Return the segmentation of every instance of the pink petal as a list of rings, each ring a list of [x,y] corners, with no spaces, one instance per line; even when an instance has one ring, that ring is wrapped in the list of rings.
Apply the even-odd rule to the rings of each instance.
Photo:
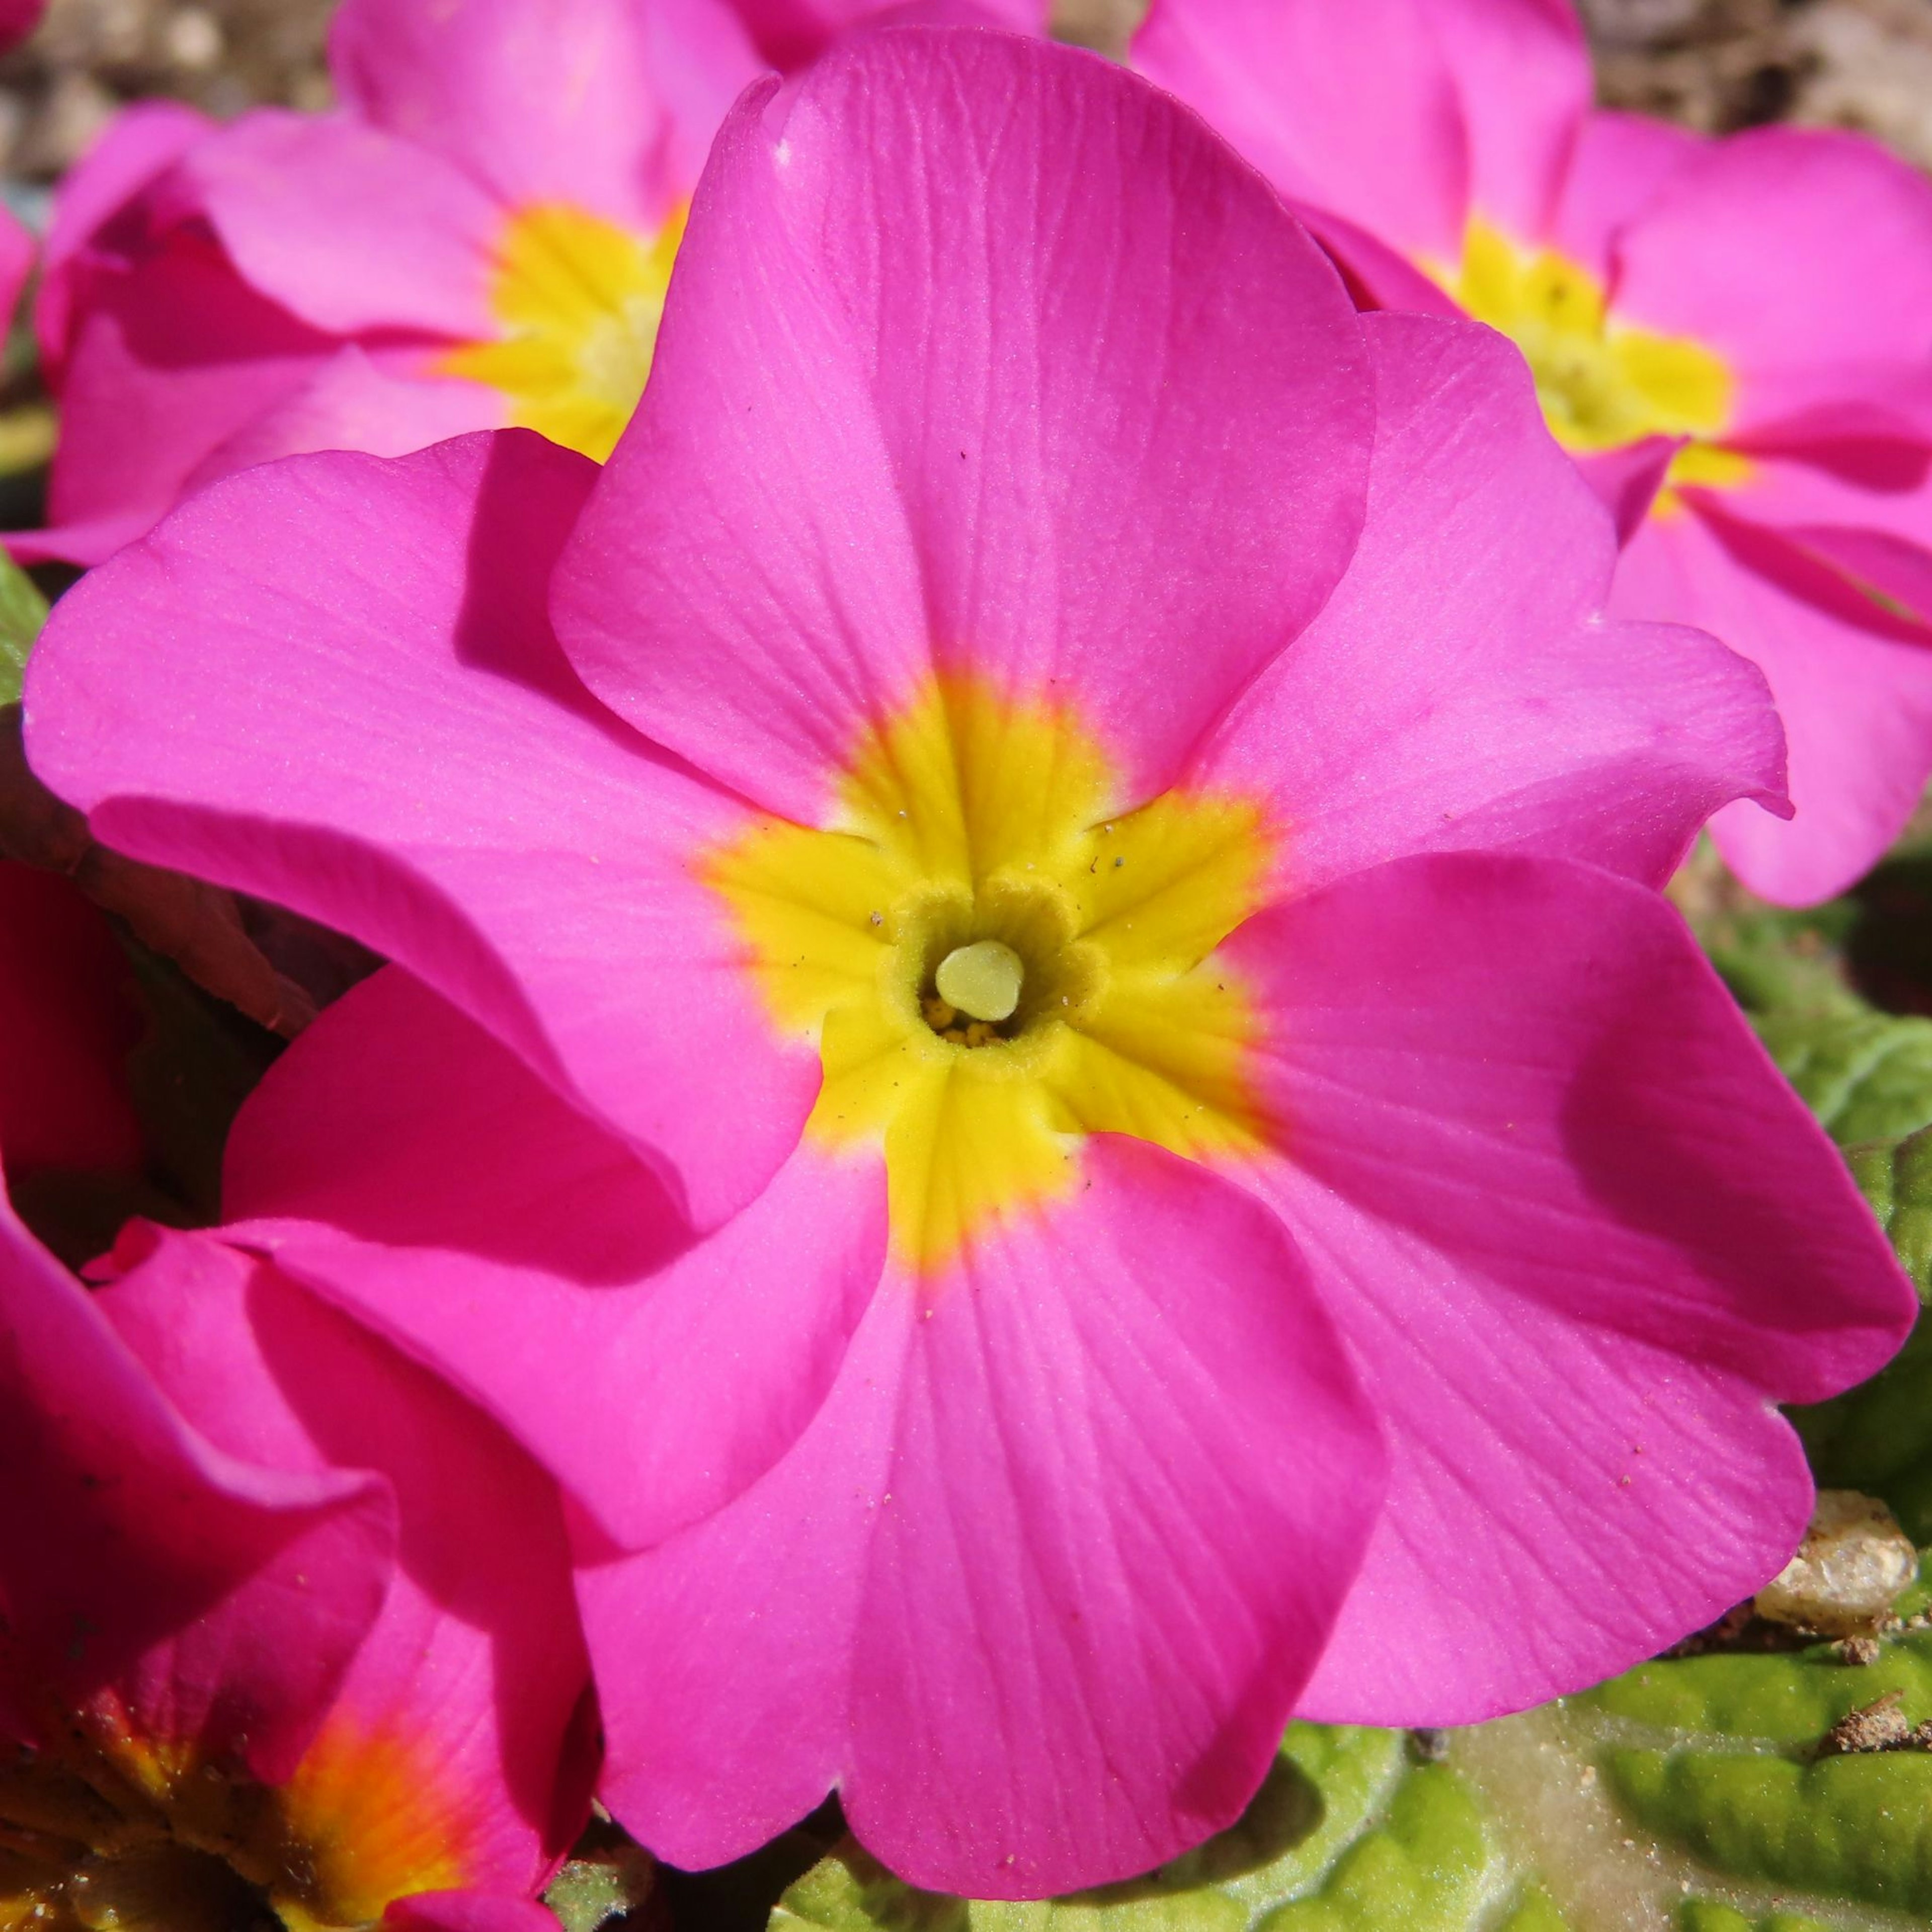
[[[142,1030],[128,965],[105,919],[66,878],[16,863],[0,860],[0,1156],[14,1179],[46,1168],[139,1171],[142,1160],[142,1140],[129,1095],[126,1058]]]
[[[718,0],[346,0],[330,28],[330,65],[344,102],[368,123],[455,164],[508,206],[566,202],[625,225],[661,224],[671,202],[688,197],[716,127],[761,64],[734,10]]]
[[[208,1237],[154,1233],[149,1255],[98,1297],[106,1316],[182,1411],[226,1452],[266,1466],[310,1474],[351,1469],[379,1472],[395,1496],[400,1530],[396,1574],[296,1781],[353,1777],[333,1766],[403,1740],[414,1775],[400,1787],[385,1833],[461,1867],[464,1882],[518,1890],[535,1886],[562,1847],[550,1836],[572,1714],[588,1681],[556,1491],[495,1427],[442,1384],[266,1265]]]
[[[1579,125],[1548,237],[1558,251],[1588,268],[1600,280],[1607,281],[1614,269],[1616,240],[1624,226],[1642,215],[1684,166],[1707,150],[1708,140],[1689,129],[1641,115],[1597,110],[1585,116]]]
[[[447,1892],[420,1894],[393,1903],[385,1914],[382,1924],[409,1932],[554,1932],[557,1918],[533,1899],[488,1894],[475,1892]]]
[[[742,808],[698,783],[601,710],[562,662],[537,601],[594,467],[526,431],[452,442],[393,464],[348,454],[295,458],[215,484],[63,599],[29,666],[27,736],[34,768],[118,849],[253,892],[352,934],[416,973],[668,1168],[694,1217],[711,1226],[757,1192],[794,1146],[820,1076],[808,1045],[775,1042],[716,900],[690,871],[693,855],[742,826]],[[716,1082],[720,1066],[732,1070],[728,1106]]]
[[[1795,545],[1900,604],[1923,621],[1932,619],[1932,450],[1916,439],[1855,437],[1800,445],[1786,452],[1754,451],[1750,476],[1718,495],[1714,506],[1721,513],[1784,534]]]
[[[368,1477],[278,1472],[238,1461],[209,1444],[182,1420],[108,1324],[98,1304],[27,1236],[0,1193],[0,1588],[8,1624],[0,1644],[0,1723],[26,1738],[104,1688],[112,1690],[149,1737],[199,1743],[218,1757],[240,1750],[260,1777],[284,1776],[308,1743],[378,1610],[389,1579],[394,1517],[386,1484]]]
[[[1808,1516],[1811,1492],[1802,1454],[1772,1402],[1816,1400],[1873,1372],[1898,1346],[1916,1301],[1840,1159],[1772,1066],[1673,910],[1654,894],[1591,868],[1473,852],[1396,861],[1250,921],[1228,948],[1268,1014],[1262,1094],[1281,1129],[1282,1156],[1257,1179],[1299,1243],[1384,1420],[1395,1460],[1394,1488],[1368,1564],[1303,1708],[1323,1719],[1402,1724],[1468,1722],[1580,1688],[1652,1654],[1756,1588],[1787,1558]]]
[[[1932,356],[1932,183],[1869,140],[1832,130],[1768,127],[1713,143],[1672,176],[1664,190],[1621,236],[1613,306],[1619,320],[1702,341],[1732,363],[1740,379],[1736,424],[1742,430],[1790,412],[1789,377],[1814,384],[1820,371],[1912,372]]]
[[[1628,542],[1649,514],[1666,478],[1672,460],[1690,440],[1684,436],[1653,435],[1608,450],[1575,454],[1577,468],[1612,516],[1619,544]]]
[[[48,491],[50,529],[10,538],[9,548],[23,561],[58,558],[91,565],[142,533],[178,501],[212,451],[302,388],[326,363],[336,344],[249,289],[219,250],[204,236],[182,230],[135,266],[105,260],[73,268],[64,284],[75,314],[60,394],[61,434]]]
[[[1034,1896],[1145,1871],[1232,1820],[1258,1785],[1372,1524],[1381,1476],[1378,1442],[1298,1262],[1271,1219],[1237,1189],[1143,1143],[1105,1137],[1088,1144],[1083,1190],[1073,1202],[985,1239],[945,1280],[895,1282],[868,1312],[830,1402],[790,1456],[736,1504],[652,1555],[586,1571],[580,1582],[610,1739],[606,1800],[647,1844],[680,1862],[707,1863],[749,1848],[813,1802],[832,1777],[862,1841],[914,1883],[983,1898]]]
[[[1290,198],[1336,214],[1401,253],[1450,263],[1459,259],[1470,197],[1469,152],[1455,77],[1421,0],[1156,0],[1131,46],[1134,66],[1194,107]]]
[[[656,1543],[728,1501],[782,1456],[820,1405],[881,1272],[885,1233],[883,1179],[875,1160],[833,1161],[800,1150],[759,1198],[710,1238],[694,1243],[658,1180],[620,1143],[551,1094],[514,1057],[404,974],[388,969],[332,1006],[272,1070],[238,1118],[230,1144],[226,1193],[232,1238],[273,1252],[280,1265],[426,1361],[500,1419],[626,1547]]]
[[[1923,628],[1892,616],[1781,538],[1720,514],[1700,493],[1697,508],[1648,520],[1619,564],[1614,608],[1636,616],[1664,614],[1702,624],[1750,656],[1762,670],[1777,699],[1787,740],[1789,791],[1796,814],[1786,822],[1742,802],[1718,814],[1712,831],[1728,862],[1752,890],[1781,904],[1814,904],[1845,890],[1879,860],[1903,826],[1932,773],[1932,654]]]
[[[211,131],[214,124],[200,112],[176,102],[150,100],[135,102],[117,114],[106,131],[58,185],[44,246],[42,278],[36,301],[34,321],[44,364],[50,379],[58,380],[70,340],[75,305],[69,275],[97,246],[112,247],[122,227],[131,225],[136,232],[146,224],[143,214],[130,206],[187,149]]]
[[[425,148],[349,119],[259,109],[189,150],[180,170],[242,275],[255,289],[316,327],[340,334],[387,326],[467,340],[496,332],[485,299],[493,250],[503,218],[496,200],[454,165]]]
[[[190,489],[266,460],[331,449],[350,449],[386,458],[406,454],[458,435],[502,426],[508,407],[503,394],[476,382],[416,374],[409,364],[421,363],[422,356],[391,353],[380,360],[352,342],[340,348],[304,382],[237,429],[207,454],[188,479]]]
[[[1419,10],[1454,79],[1467,148],[1470,209],[1510,233],[1528,239],[1541,239],[1550,228],[1593,90],[1589,53],[1570,0],[1430,0]],[[1381,119],[1394,104],[1383,89],[1373,96]]]
[[[1156,787],[1234,691],[1314,613],[1344,564],[1358,525],[1371,405],[1355,320],[1332,270],[1270,195],[1172,102],[1090,54],[976,29],[904,27],[868,31],[832,51],[783,100],[748,96],[726,124],[697,198],[646,394],[559,572],[554,606],[566,649],[611,704],[712,774],[794,818],[818,818],[858,730],[936,665],[1076,696],[1087,724],[1119,754],[1130,791]]]
[[[1749,665],[1707,638],[1672,627],[1606,624],[1600,614],[1614,563],[1614,534],[1601,506],[1544,430],[1522,360],[1502,339],[1470,323],[1380,314],[1364,318],[1376,359],[1380,417],[1367,523],[1348,573],[1320,616],[1258,682],[1205,751],[1196,776],[1270,800],[1284,834],[1284,868],[1304,890],[1401,853],[1486,844],[1576,857],[1661,882],[1712,811],[1736,796],[1780,796],[1780,740],[1762,681]]]
[[[765,62],[787,72],[802,67],[818,56],[841,34],[862,25],[907,22],[989,26],[1035,35],[1047,32],[1048,8],[1040,0],[734,0]]]

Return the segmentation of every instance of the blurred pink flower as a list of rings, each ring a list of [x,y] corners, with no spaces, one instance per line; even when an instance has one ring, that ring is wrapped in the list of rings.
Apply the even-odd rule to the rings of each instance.
[[[36,316],[44,368],[61,402],[61,436],[50,484],[50,528],[8,539],[17,557],[98,562],[202,482],[279,454],[336,447],[396,454],[470,429],[522,424],[600,458],[608,454],[642,388],[686,206],[714,129],[764,58],[806,58],[837,27],[878,10],[843,0],[760,0],[741,18],[724,0],[344,0],[331,30],[330,65],[344,106],[329,116],[259,110],[220,129],[185,106],[154,101],[130,108],[59,190]],[[995,14],[1038,21],[1040,0],[980,0]]]
[[[1324,258],[1256,176],[1158,92],[1087,54],[980,31],[876,32],[734,110],[700,183],[644,405],[608,467],[512,431],[392,460],[314,455],[216,484],[64,599],[28,670],[29,754],[116,847],[249,889],[356,934],[399,963],[330,1010],[274,1070],[236,1132],[232,1233],[442,1371],[514,1430],[580,1504],[581,1592],[610,1742],[605,1798],[648,1846],[686,1864],[748,1852],[837,1786],[864,1841],[916,1881],[982,1897],[1052,1892],[1148,1869],[1234,1816],[1294,1712],[1388,1724],[1462,1721],[1592,1682],[1713,1617],[1779,1567],[1808,1517],[1809,1478],[1773,1401],[1822,1396],[1878,1364],[1915,1303],[1839,1160],[1777,1077],[1654,885],[1725,800],[1780,802],[1780,740],[1759,674],[1700,632],[1603,617],[1616,548],[1610,516],[1544,434],[1519,358],[1466,322],[1356,314]]]
[[[548,1919],[530,1899],[583,1816],[592,1764],[580,1708],[586,1676],[555,1489],[494,1425],[435,1379],[266,1264],[212,1238],[130,1226],[101,1292],[89,1294],[31,1239],[0,1195],[0,1727],[11,1757],[0,1810],[7,1837],[0,1912],[23,1922],[110,1922],[148,1932],[244,1917],[250,1900],[299,1924],[398,1923],[538,1932]]]
[[[1792,819],[1783,823],[1743,802],[1718,815],[1713,836],[1744,882],[1778,902],[1808,904],[1838,892],[1866,871],[1897,835],[1932,773],[1932,183],[1862,136],[1792,128],[1760,129],[1715,141],[1640,117],[1590,111],[1589,61],[1568,0],[1157,0],[1133,47],[1135,64],[1208,116],[1311,220],[1367,304],[1466,311],[1511,334],[1530,362],[1549,424],[1616,508],[1628,536],[1612,607],[1622,614],[1700,624],[1759,662],[1772,683],[1788,735]]]

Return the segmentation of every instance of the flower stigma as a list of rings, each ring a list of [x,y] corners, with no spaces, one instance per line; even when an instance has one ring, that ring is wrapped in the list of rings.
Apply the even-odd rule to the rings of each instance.
[[[581,208],[561,202],[527,207],[512,215],[496,245],[488,303],[502,332],[495,338],[463,345],[437,359],[435,373],[478,381],[500,391],[512,404],[509,421],[602,461],[608,457],[640,398],[650,367],[673,264],[685,226],[685,208],[675,208],[653,237],[642,237]]]
[[[1216,948],[1258,905],[1277,861],[1277,842],[1256,800],[1178,786],[1115,817],[1119,774],[1099,740],[1064,702],[1015,698],[972,676],[938,679],[860,737],[839,779],[833,821],[824,830],[768,820],[704,856],[701,873],[721,898],[765,1010],[779,1032],[816,1048],[824,1078],[806,1137],[825,1148],[878,1144],[884,1154],[892,1250],[902,1266],[928,1274],[944,1268],[980,1228],[1076,1186],[1080,1140],[1090,1132],[1128,1133],[1192,1159],[1241,1157],[1269,1135],[1249,1065],[1258,1024],[1248,988]]]
[[[1546,424],[1556,440],[1574,454],[1598,453],[1658,434],[1690,438],[1672,460],[1657,507],[1668,512],[1677,502],[1670,484],[1724,488],[1740,484],[1751,473],[1748,458],[1715,442],[1730,422],[1734,382],[1730,368],[1713,350],[1690,338],[1667,336],[1619,322],[1610,310],[1603,285],[1588,269],[1552,250],[1522,248],[1478,217],[1468,224],[1460,266],[1449,273],[1432,266],[1429,272],[1466,313],[1513,339],[1528,363]]]

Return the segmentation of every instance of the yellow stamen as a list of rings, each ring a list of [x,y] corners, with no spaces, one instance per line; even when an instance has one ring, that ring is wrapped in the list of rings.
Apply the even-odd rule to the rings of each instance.
[[[1466,311],[1514,340],[1528,363],[1546,423],[1557,441],[1579,454],[1604,451],[1658,434],[1692,438],[1672,461],[1666,484],[1724,488],[1742,482],[1751,473],[1749,459],[1715,442],[1730,424],[1735,384],[1729,365],[1711,349],[1690,338],[1664,335],[1622,322],[1607,308],[1604,286],[1588,269],[1551,250],[1522,248],[1478,217],[1468,224],[1462,261],[1454,270],[1430,272]],[[1669,489],[1659,496],[1659,508],[1667,511],[1676,500]]]
[[[654,237],[644,238],[568,204],[544,204],[522,210],[512,218],[499,244],[488,303],[502,331],[496,338],[464,345],[440,357],[437,372],[484,382],[502,392],[512,402],[511,421],[602,460],[608,458],[639,400],[650,367],[670,273],[684,228],[685,210],[676,208]]]
[[[818,1048],[824,1078],[807,1135],[833,1149],[870,1143],[884,1150],[894,1252],[910,1268],[938,1270],[984,1225],[1059,1196],[1076,1183],[1078,1139],[1091,1132],[1128,1132],[1195,1159],[1246,1154],[1268,1132],[1247,1065],[1258,1023],[1246,988],[1215,949],[1257,906],[1275,862],[1275,842],[1255,801],[1222,794],[1172,791],[1118,818],[1109,818],[1120,781],[1104,750],[1064,705],[1016,700],[974,680],[938,681],[858,741],[844,775],[835,829],[766,822],[705,859],[704,874],[723,898],[774,1025]]]

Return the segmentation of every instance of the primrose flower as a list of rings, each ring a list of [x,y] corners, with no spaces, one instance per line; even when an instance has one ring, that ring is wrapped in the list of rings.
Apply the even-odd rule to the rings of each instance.
[[[1157,0],[1132,49],[1138,68],[1194,105],[1256,163],[1316,226],[1366,303],[1400,308],[1458,308],[1512,337],[1529,362],[1548,425],[1613,504],[1628,537],[1612,605],[1620,614],[1697,623],[1758,662],[1777,697],[1789,742],[1790,821],[1739,803],[1718,815],[1712,832],[1729,862],[1754,891],[1785,904],[1822,900],[1864,873],[1898,833],[1932,766],[1932,183],[1862,136],[1779,127],[1712,140],[1641,117],[1589,111],[1589,62],[1568,0]]]
[[[273,1920],[296,1932],[387,1921],[479,1932],[540,1932],[547,1917],[530,1899],[582,1814],[591,1765],[576,1719],[586,1677],[554,1487],[494,1426],[447,1388],[270,1267],[212,1238],[130,1225],[103,1291],[90,1295],[34,1242],[0,1197],[0,1451],[8,1477],[0,1498],[0,1726],[9,1766],[0,1786],[0,1915],[10,1924],[164,1932]]]
[[[36,326],[63,423],[50,485],[50,529],[12,539],[17,556],[97,561],[206,479],[285,452],[340,446],[399,453],[471,428],[519,423],[599,458],[608,454],[641,390],[689,194],[722,114],[760,64],[735,15],[718,0],[345,0],[331,28],[330,68],[344,107],[328,116],[260,110],[223,128],[172,103],[130,109],[62,188],[50,236]]]
[[[355,933],[398,963],[328,1010],[272,1072],[235,1134],[230,1234],[440,1369],[532,1449],[578,1504],[580,1588],[608,1738],[604,1800],[654,1851],[697,1865],[748,1852],[836,1787],[861,1838],[917,1882],[981,1896],[1035,1895],[1146,1870],[1231,1819],[1256,1786],[1290,1712],[1403,1724],[1475,1718],[1599,1678],[1712,1618],[1780,1567],[1809,1514],[1804,1459],[1772,1405],[1840,1388],[1894,1348],[1915,1301],[1847,1176],[1654,890],[1718,804],[1779,796],[1779,738],[1760,674],[1702,633],[1602,617],[1616,547],[1609,515],[1544,434],[1515,352],[1462,322],[1356,314],[1328,261],[1262,181],[1164,95],[1090,55],[984,31],[903,26],[867,33],[733,110],[697,193],[644,402],[608,467],[508,430],[394,460],[301,457],[214,484],[63,599],[28,671],[29,757],[116,847],[251,890]]]

